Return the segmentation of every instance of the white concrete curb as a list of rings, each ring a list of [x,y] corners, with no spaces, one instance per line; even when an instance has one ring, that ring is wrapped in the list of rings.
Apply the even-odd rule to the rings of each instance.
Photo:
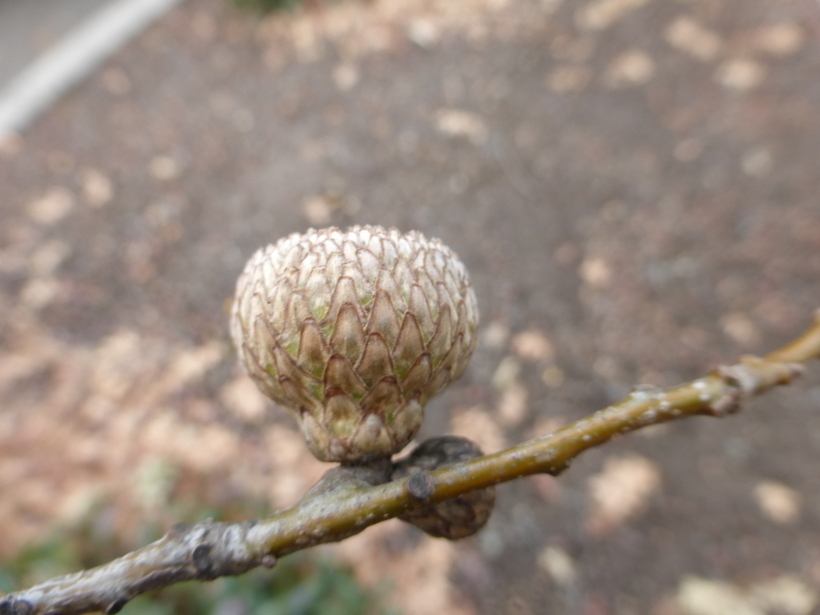
[[[56,100],[90,73],[110,55],[150,23],[182,0],[117,0],[99,11],[38,58],[0,92],[0,143],[10,136],[19,134]]]

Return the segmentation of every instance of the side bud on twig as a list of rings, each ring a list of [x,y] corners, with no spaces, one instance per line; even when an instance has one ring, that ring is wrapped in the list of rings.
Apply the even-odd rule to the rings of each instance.
[[[426,401],[463,373],[475,346],[478,320],[476,299],[465,267],[448,247],[417,232],[403,233],[378,227],[354,227],[345,232],[333,228],[292,235],[255,253],[238,280],[231,320],[231,333],[245,368],[263,392],[296,415],[313,455],[324,461],[354,462],[389,456],[403,448],[420,429]]]
[[[416,509],[398,518],[412,524],[433,536],[454,540],[470,536],[479,531],[487,522],[492,512],[495,500],[495,491],[494,486],[466,493],[437,504]],[[436,469],[482,456],[482,451],[478,446],[466,438],[454,436],[443,436],[425,441],[406,458],[396,463],[391,478],[392,480],[410,476],[412,481],[414,476],[423,476]]]

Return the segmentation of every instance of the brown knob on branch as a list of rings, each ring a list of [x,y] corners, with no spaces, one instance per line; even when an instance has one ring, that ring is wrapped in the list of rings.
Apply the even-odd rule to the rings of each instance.
[[[409,522],[432,536],[446,538],[452,540],[463,538],[474,534],[484,526],[490,517],[495,501],[495,493],[494,486],[466,493],[439,503],[415,509],[401,516],[402,520]],[[444,436],[425,441],[406,458],[395,463],[391,478],[396,479],[409,476],[408,491],[420,500],[429,497],[428,484],[430,479],[428,472],[456,463],[470,460],[482,456],[482,452],[477,445],[465,438],[454,436]]]

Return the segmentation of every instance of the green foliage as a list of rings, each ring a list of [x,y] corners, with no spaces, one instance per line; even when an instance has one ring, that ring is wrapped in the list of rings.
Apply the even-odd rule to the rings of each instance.
[[[178,584],[160,592],[139,597],[123,610],[124,615],[131,613],[145,615],[198,615],[224,613],[240,613],[244,615],[371,615],[384,612],[380,605],[380,592],[367,592],[358,585],[349,570],[327,561],[304,554],[296,554],[282,560],[273,571],[255,570],[239,577],[223,578],[207,584],[192,582]]]
[[[310,553],[298,553],[282,559],[273,570],[258,569],[238,577],[221,578],[209,583],[191,582],[177,584],[163,590],[137,597],[122,610],[124,615],[204,615],[228,613],[242,615],[370,615],[395,612],[388,609],[385,599],[388,586],[371,592],[360,587],[348,568]],[[0,563],[0,592],[10,592],[61,574],[101,564],[129,550],[109,536],[103,536],[89,523],[70,531],[64,531],[38,545],[26,548],[9,561]],[[140,534],[140,539],[154,540],[161,534],[155,527],[146,527]]]

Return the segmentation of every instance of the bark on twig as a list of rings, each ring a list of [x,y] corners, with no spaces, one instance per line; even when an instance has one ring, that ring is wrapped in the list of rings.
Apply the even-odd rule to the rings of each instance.
[[[176,525],[160,540],[102,566],[49,580],[36,586],[0,598],[0,615],[65,615],[101,611],[113,615],[138,594],[185,580],[208,580],[223,576],[240,574],[258,566],[273,567],[279,557],[311,546],[342,540],[384,520],[392,518],[420,506],[434,504],[474,490],[535,473],[559,474],[580,452],[603,443],[614,436],[654,424],[695,415],[723,416],[738,410],[744,398],[790,382],[804,371],[802,364],[820,357],[820,318],[816,317],[814,325],[797,340],[763,358],[745,357],[736,365],[721,367],[713,373],[684,385],[665,389],[638,387],[624,400],[561,429],[500,452],[429,472],[423,502],[414,494],[407,477],[389,482],[390,467],[386,462],[376,466],[343,466],[333,469],[293,507],[260,520],[235,523],[205,522],[190,526]]]

